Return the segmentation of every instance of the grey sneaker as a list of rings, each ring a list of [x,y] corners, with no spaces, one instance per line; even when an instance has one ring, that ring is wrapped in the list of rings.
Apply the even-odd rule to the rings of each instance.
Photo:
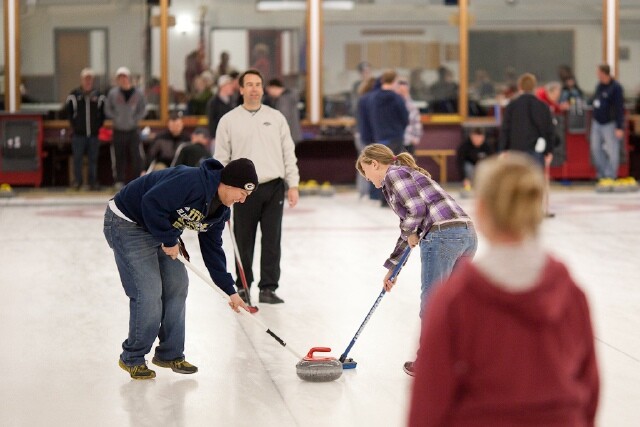
[[[183,358],[179,358],[171,361],[165,361],[153,356],[152,363],[160,367],[172,369],[174,372],[184,374],[192,374],[197,372],[198,368],[188,362]]]
[[[409,375],[413,377],[415,376],[415,362],[409,361],[404,363],[403,368],[404,372]]]
[[[273,290],[267,289],[261,289],[259,295],[259,302],[262,303],[271,304],[275,304],[284,303],[284,300],[283,300],[277,296]]]
[[[124,370],[129,373],[132,379],[141,380],[152,379],[156,377],[155,371],[151,370],[147,367],[146,363],[140,365],[130,366],[126,365],[120,358],[119,360],[119,366]]]

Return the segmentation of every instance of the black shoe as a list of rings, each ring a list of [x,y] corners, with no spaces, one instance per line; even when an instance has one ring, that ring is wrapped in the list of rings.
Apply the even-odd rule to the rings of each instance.
[[[248,306],[249,302],[249,301],[247,293],[244,289],[238,289],[238,295]]]
[[[271,304],[275,304],[284,303],[284,300],[283,300],[277,296],[273,290],[267,289],[262,289],[264,290],[260,290],[259,297],[259,302],[262,303]]]

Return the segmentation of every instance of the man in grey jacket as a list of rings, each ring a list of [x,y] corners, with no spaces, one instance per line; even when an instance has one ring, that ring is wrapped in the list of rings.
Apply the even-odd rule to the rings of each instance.
[[[143,92],[131,85],[131,74],[129,69],[125,67],[119,67],[116,73],[116,78],[118,86],[111,89],[108,94],[105,106],[105,115],[113,121],[113,133],[112,158],[115,162],[114,169],[115,188],[119,190],[126,183],[138,176],[144,171],[143,157],[138,131],[138,124],[146,115],[146,104]],[[134,175],[125,180],[127,169],[127,151],[131,162],[130,171]]]

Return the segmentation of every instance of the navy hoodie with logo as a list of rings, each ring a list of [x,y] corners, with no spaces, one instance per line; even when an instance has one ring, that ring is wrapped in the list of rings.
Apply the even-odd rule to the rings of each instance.
[[[114,198],[115,204],[124,215],[139,225],[155,237],[158,243],[170,247],[176,245],[180,236],[185,229],[197,230],[203,259],[212,278],[216,285],[229,295],[236,293],[233,279],[226,267],[226,258],[222,245],[222,233],[226,223],[230,218],[230,208],[222,204],[214,212],[209,214],[210,206],[216,197],[223,165],[215,159],[207,159],[199,168],[179,166],[154,172],[135,179],[120,190]]]

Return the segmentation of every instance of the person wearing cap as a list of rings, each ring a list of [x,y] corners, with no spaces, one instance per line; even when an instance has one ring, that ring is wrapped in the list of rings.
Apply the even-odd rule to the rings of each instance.
[[[288,88],[284,87],[282,81],[274,78],[268,82],[266,89],[268,95],[269,105],[281,112],[285,117],[290,128],[292,138],[296,144],[302,140],[302,130],[300,122],[300,113],[298,108],[299,98],[297,93]]]
[[[230,207],[236,203],[243,204],[259,184],[253,161],[240,157],[224,166],[215,159],[208,159],[198,168],[179,166],[150,173],[137,178],[126,185],[109,201],[104,218],[104,235],[113,252],[124,290],[129,299],[130,320],[128,336],[122,345],[119,366],[135,379],[153,379],[156,373],[146,366],[145,356],[150,352],[155,340],[160,339],[151,363],[184,374],[196,373],[198,368],[185,360],[185,304],[188,291],[188,276],[184,264],[176,259],[179,253],[188,258],[180,237],[186,229],[198,232],[199,245],[204,262],[214,283],[230,297],[229,306],[237,312],[247,307],[234,288],[234,280],[228,271],[225,253],[222,246],[222,234],[230,215]]]
[[[206,159],[211,157],[211,152],[209,148],[210,136],[208,129],[204,127],[198,127],[191,133],[191,142],[182,144],[178,147],[174,161],[171,166],[184,165],[193,167],[198,166]]]
[[[73,131],[72,142],[72,150],[75,182],[73,188],[79,190],[83,184],[83,158],[86,153],[88,160],[88,182],[90,190],[98,190],[97,168],[99,149],[98,131],[102,126],[105,119],[104,109],[105,97],[94,86],[94,71],[89,68],[83,68],[80,74],[81,85],[70,92],[66,100],[66,109],[69,121]]]
[[[138,130],[139,122],[146,116],[146,103],[143,93],[131,84],[131,71],[125,67],[120,67],[116,72],[117,85],[109,91],[105,105],[106,116],[112,120],[113,134],[112,157],[115,161],[114,170],[114,180],[116,189],[121,189],[125,182],[129,181],[125,175],[127,168],[127,152],[131,163],[131,169],[135,177],[144,172],[143,155]]]
[[[214,157],[224,164],[240,157],[247,157],[255,162],[260,184],[255,196],[246,204],[237,206],[234,210],[234,233],[247,281],[250,287],[254,279],[252,264],[258,223],[262,232],[259,289],[259,302],[272,304],[285,302],[274,292],[279,288],[282,223],[285,195],[290,207],[295,207],[299,197],[298,186],[300,178],[295,153],[295,148],[286,118],[278,111],[261,103],[264,92],[262,76],[259,71],[251,69],[244,72],[239,79],[244,103],[223,116],[216,131]]]
[[[184,125],[181,112],[177,111],[170,111],[167,128],[156,136],[149,147],[146,155],[147,163],[147,173],[156,170],[165,168],[171,166],[177,154],[177,150],[181,144],[188,143],[190,137],[184,130]]]
[[[232,110],[235,106],[233,99],[234,91],[234,81],[229,75],[223,75],[218,78],[217,84],[218,88],[216,95],[209,99],[206,110],[208,119],[208,126],[210,135],[215,138],[215,136],[220,119],[227,113]]]

